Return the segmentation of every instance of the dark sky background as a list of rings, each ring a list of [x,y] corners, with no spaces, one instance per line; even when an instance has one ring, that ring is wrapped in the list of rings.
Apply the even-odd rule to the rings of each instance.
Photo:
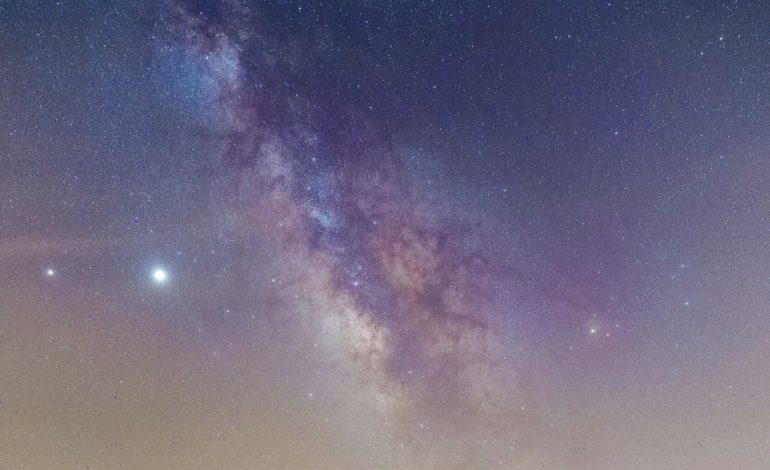
[[[770,464],[770,73],[770,7],[763,2],[502,2],[10,1],[0,2],[0,467],[12,469],[619,469],[766,469]]]

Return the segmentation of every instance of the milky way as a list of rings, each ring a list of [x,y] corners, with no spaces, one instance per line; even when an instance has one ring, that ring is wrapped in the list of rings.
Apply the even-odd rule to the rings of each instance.
[[[333,2],[163,1],[0,5],[0,100],[0,467],[40,469],[476,469],[763,469],[770,465],[770,335],[770,64],[769,7],[756,3],[637,5],[600,2],[548,2],[536,6],[455,2]]]
[[[367,119],[346,117],[333,136],[315,122],[335,119],[310,97],[288,96],[283,83],[255,91],[245,89],[247,83],[275,82],[275,69],[287,68],[283,44],[272,45],[275,57],[265,53],[265,43],[247,34],[261,23],[258,15],[237,18],[244,10],[227,11],[215,24],[198,22],[193,12],[180,8],[172,11],[173,45],[194,61],[207,64],[205,82],[217,84],[208,89],[218,121],[210,131],[222,135],[226,168],[234,168],[234,199],[243,208],[246,227],[274,241],[300,269],[287,271],[282,280],[302,292],[294,295],[310,305],[305,310],[284,299],[320,332],[314,339],[341,351],[347,370],[337,372],[353,381],[381,417],[424,427],[420,420],[443,421],[442,414],[451,409],[452,419],[463,419],[469,433],[484,433],[492,425],[497,439],[511,442],[516,438],[499,433],[515,426],[520,414],[515,379],[517,365],[507,358],[493,327],[502,324],[494,288],[503,285],[496,270],[467,236],[463,220],[443,220],[429,215],[435,209],[421,203],[411,190],[403,160],[384,132],[369,132]],[[281,97],[276,110],[264,97],[274,94]],[[313,51],[303,51],[310,63],[300,67],[313,67]]]

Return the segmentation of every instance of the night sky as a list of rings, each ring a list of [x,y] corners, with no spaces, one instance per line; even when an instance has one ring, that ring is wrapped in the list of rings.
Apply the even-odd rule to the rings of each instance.
[[[165,470],[341,469],[766,470],[770,467],[770,5],[763,0],[639,2],[589,1],[496,2],[458,1],[42,1],[0,0],[0,469]]]

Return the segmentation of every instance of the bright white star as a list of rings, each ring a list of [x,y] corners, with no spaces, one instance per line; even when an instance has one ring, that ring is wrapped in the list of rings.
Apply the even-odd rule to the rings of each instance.
[[[160,268],[155,268],[152,272],[152,278],[156,283],[161,284],[165,283],[168,279],[168,274],[164,269]]]

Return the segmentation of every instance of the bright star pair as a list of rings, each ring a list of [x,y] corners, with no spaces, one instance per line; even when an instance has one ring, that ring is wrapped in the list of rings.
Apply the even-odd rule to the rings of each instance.
[[[156,267],[151,270],[151,278],[155,283],[160,285],[168,283],[169,277],[168,272],[164,268],[160,267]],[[45,275],[48,277],[52,277],[56,276],[56,271],[52,268],[48,267],[45,271]]]

